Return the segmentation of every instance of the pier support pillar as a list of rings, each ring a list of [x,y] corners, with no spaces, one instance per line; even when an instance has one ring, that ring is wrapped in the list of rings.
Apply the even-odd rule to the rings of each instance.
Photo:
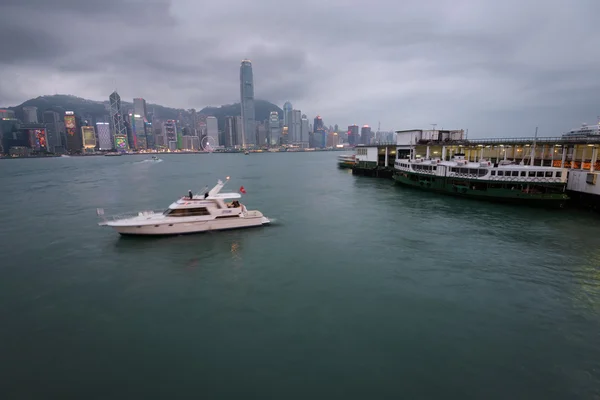
[[[595,165],[597,161],[598,149],[597,147],[593,147],[592,150],[592,156],[591,161],[590,172],[594,172],[595,168]]]
[[[430,158],[430,148],[429,144],[426,148],[426,159],[429,160]]]
[[[561,168],[564,168],[565,166],[567,151],[567,147],[568,146],[564,145],[562,147],[563,152],[562,150]]]
[[[507,151],[506,147],[503,147],[503,150],[504,154],[503,158],[506,162],[507,158]]]
[[[584,164],[586,157],[586,153],[587,147],[583,147],[582,154],[582,156],[580,166],[580,170],[583,170],[584,168]]]
[[[484,147],[481,147],[480,152],[479,160],[481,163],[482,158],[483,160],[484,152]]]
[[[442,149],[442,161],[445,161],[446,159],[446,146],[443,146]]]
[[[385,160],[384,165],[387,169],[388,165],[388,146],[386,146],[385,149]]]

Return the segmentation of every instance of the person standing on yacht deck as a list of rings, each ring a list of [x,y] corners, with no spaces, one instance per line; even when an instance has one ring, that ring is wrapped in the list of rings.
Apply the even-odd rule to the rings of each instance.
[[[188,190],[188,195],[191,201],[192,198],[193,200],[193,194],[191,190]]]

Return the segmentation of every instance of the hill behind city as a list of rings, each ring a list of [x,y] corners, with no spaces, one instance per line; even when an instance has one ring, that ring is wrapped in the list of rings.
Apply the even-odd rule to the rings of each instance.
[[[51,110],[63,113],[66,111],[72,111],[84,118],[89,118],[96,120],[103,118],[108,114],[108,101],[94,101],[71,95],[56,94],[41,96],[26,101],[19,105],[5,108],[15,111],[17,118],[23,119],[23,107],[30,106],[37,107],[38,111],[38,116],[41,120],[41,113],[47,110]],[[217,117],[220,129],[223,128],[225,116],[237,116],[241,114],[240,102],[216,107],[208,106],[197,112],[201,115],[212,116]],[[191,110],[180,109],[167,107],[160,105],[147,103],[148,112],[154,112],[155,117],[161,119],[178,119],[180,113],[187,114],[191,112]],[[260,121],[268,119],[269,115],[272,111],[277,111],[281,119],[283,115],[283,110],[274,104],[264,100],[255,99],[256,120]],[[122,108],[125,113],[134,106],[131,102],[122,101]]]

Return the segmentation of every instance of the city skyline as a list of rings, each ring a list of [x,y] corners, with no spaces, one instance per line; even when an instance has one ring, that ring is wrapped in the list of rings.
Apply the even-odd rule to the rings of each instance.
[[[211,16],[201,30],[196,29],[198,5],[186,0],[159,0],[145,4],[124,0],[49,3],[30,0],[2,5],[0,35],[5,38],[0,63],[3,73],[0,79],[0,106],[11,106],[41,94],[68,93],[95,100],[104,100],[107,92],[116,87],[123,98],[143,97],[149,102],[185,109],[232,103],[238,100],[237,66],[246,56],[254,63],[255,96],[280,105],[286,101],[306,105],[301,111],[311,116],[321,113],[342,126],[380,121],[387,130],[426,127],[434,123],[449,129],[469,129],[474,136],[531,135],[537,125],[541,135],[557,135],[584,122],[593,123],[600,107],[596,95],[600,80],[596,73],[600,58],[593,50],[600,37],[593,18],[600,9],[600,2],[585,1],[568,4],[556,1],[534,1],[527,4],[511,0],[498,4],[476,0],[452,6],[446,2],[367,3],[354,0],[348,8],[335,1],[323,5],[309,0],[293,6],[302,11],[293,12],[285,3],[275,11],[269,2],[251,3],[233,0],[224,5],[202,5],[202,14]],[[299,18],[318,5],[320,19]],[[263,15],[270,15],[270,24],[263,23]]]

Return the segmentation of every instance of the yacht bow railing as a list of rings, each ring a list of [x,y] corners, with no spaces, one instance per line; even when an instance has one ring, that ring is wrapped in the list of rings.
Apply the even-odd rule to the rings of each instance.
[[[164,213],[164,210],[147,210],[136,212],[130,212],[117,214],[108,216],[104,215],[104,210],[98,208],[97,212],[98,216],[100,216],[105,220],[109,220],[113,221],[134,218],[141,217],[145,217],[150,218],[155,215]]]

